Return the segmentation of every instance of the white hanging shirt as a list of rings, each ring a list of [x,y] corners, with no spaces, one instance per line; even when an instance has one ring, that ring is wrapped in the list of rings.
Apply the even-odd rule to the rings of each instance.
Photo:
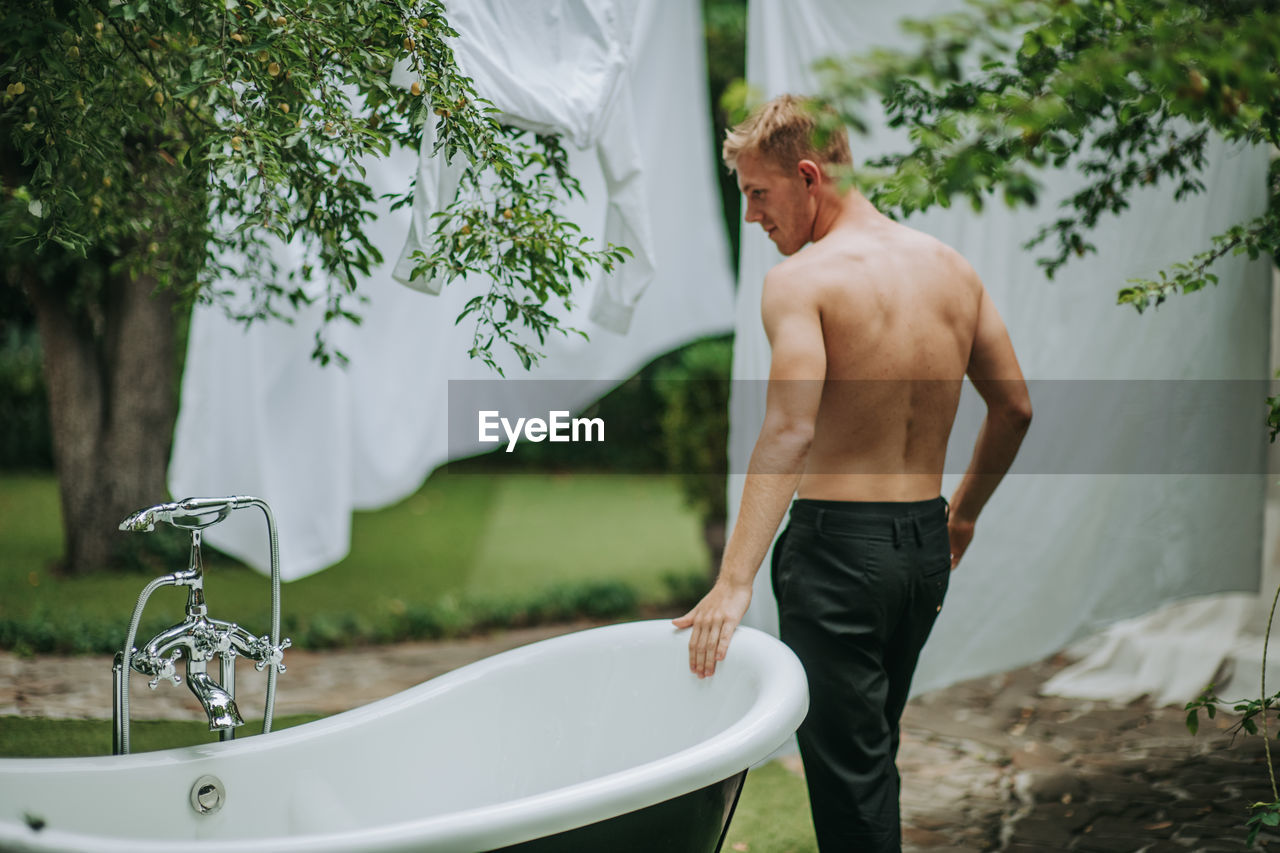
[[[502,122],[538,133],[559,133],[581,150],[594,149],[604,175],[607,198],[604,241],[629,248],[635,255],[612,274],[599,276],[594,286],[589,320],[619,334],[628,331],[633,310],[654,274],[655,262],[641,162],[634,130],[629,58],[630,5],[610,0],[562,0],[534,3],[523,0],[454,0],[448,4],[448,22],[460,35],[452,44],[459,67],[474,82],[477,93],[500,109]],[[442,281],[411,279],[415,251],[432,252],[432,215],[454,199],[462,170],[461,162],[447,163],[432,153],[437,139],[433,122],[424,129],[410,231],[394,272],[395,278],[410,287],[432,295],[440,293]]]

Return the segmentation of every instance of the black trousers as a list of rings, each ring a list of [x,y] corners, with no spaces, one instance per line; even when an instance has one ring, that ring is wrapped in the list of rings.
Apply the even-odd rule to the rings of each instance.
[[[807,674],[811,708],[797,735],[806,775],[818,845],[822,853],[877,853],[901,850],[897,761],[899,724],[918,656],[941,609],[949,581],[950,557],[946,500],[940,497],[929,501],[885,503],[795,500],[788,525],[774,550],[772,581],[779,608],[781,639],[797,654]]]

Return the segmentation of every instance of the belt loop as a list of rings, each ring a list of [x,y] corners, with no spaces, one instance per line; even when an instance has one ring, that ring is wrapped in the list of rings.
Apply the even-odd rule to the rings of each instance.
[[[922,534],[918,516],[911,516],[911,520],[914,531],[916,543],[919,548],[923,546]]]
[[[818,507],[815,522],[815,528],[820,535],[823,531],[823,522],[826,510]]]
[[[901,519],[897,518],[892,518],[893,540],[893,545],[896,551],[901,545],[901,540],[900,523]]]
[[[950,504],[945,497],[941,497],[944,505],[944,518],[949,521]]]

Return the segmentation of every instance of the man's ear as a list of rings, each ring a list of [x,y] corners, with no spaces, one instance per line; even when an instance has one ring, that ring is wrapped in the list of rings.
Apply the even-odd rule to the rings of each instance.
[[[823,177],[823,173],[820,166],[812,160],[804,159],[799,161],[797,168],[808,189],[815,189],[821,184]]]

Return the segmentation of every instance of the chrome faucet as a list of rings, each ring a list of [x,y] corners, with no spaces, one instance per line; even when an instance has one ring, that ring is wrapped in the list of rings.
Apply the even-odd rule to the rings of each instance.
[[[201,702],[208,717],[211,731],[219,731],[230,730],[243,724],[244,722],[231,695],[211,680],[206,672],[192,672],[189,667],[187,678],[189,687]]]
[[[283,651],[291,645],[289,639],[279,640],[279,574],[278,541],[270,508],[260,499],[244,496],[221,498],[193,498],[147,508],[131,515],[120,524],[120,530],[144,532],[153,530],[158,521],[191,531],[191,548],[188,569],[154,579],[144,589],[136,605],[123,651],[116,654],[113,670],[115,688],[113,752],[120,755],[129,753],[129,671],[152,676],[149,686],[154,690],[162,679],[180,683],[175,664],[185,659],[187,684],[205,710],[211,731],[218,731],[222,740],[234,739],[234,729],[244,723],[235,702],[235,659],[242,655],[254,661],[258,670],[267,669],[268,679],[263,732],[270,732],[277,672],[284,672]],[[270,636],[256,637],[235,623],[209,618],[205,602],[201,550],[202,530],[225,519],[233,510],[257,505],[266,515],[271,544],[272,620]],[[185,620],[160,632],[137,649],[133,646],[142,611],[151,593],[162,586],[186,586],[188,591]],[[208,662],[216,655],[219,660],[219,682],[208,675]]]

